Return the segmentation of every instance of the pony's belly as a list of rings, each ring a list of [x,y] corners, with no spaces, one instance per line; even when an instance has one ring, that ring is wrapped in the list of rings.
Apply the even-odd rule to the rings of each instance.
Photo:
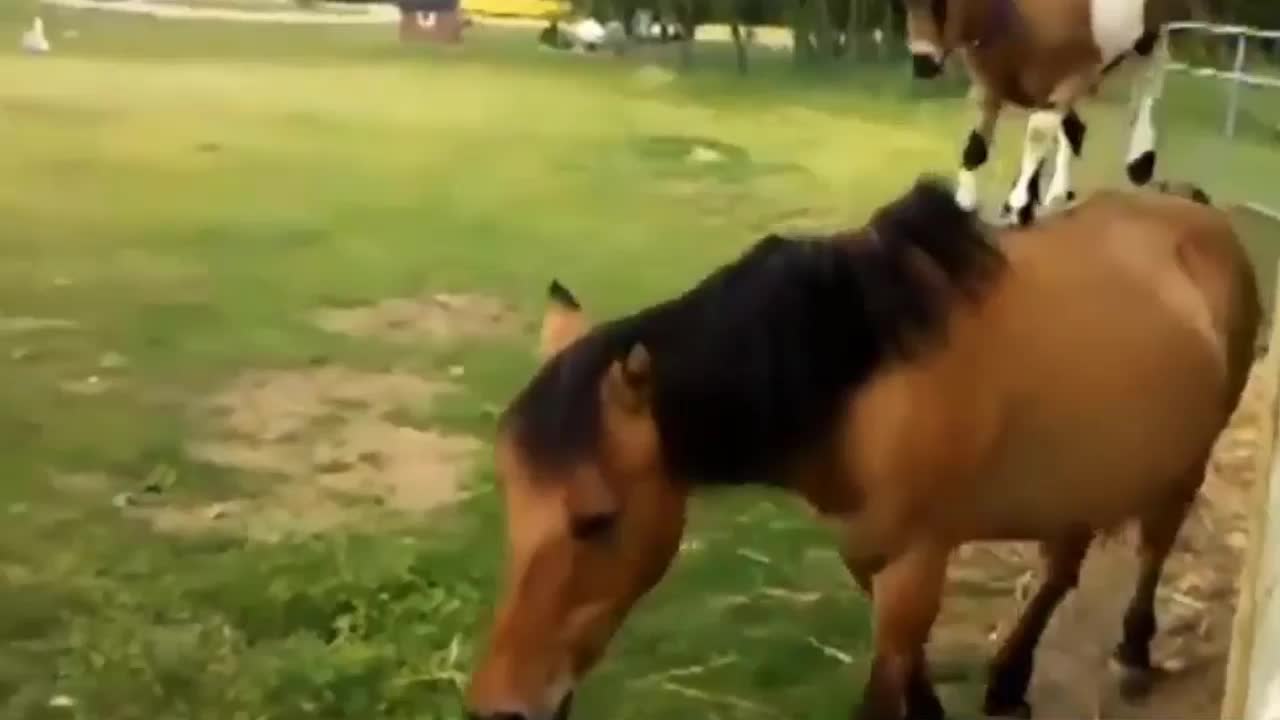
[[[1214,386],[1168,390],[1158,399],[1099,405],[1095,412],[1043,418],[1013,433],[1006,453],[997,459],[983,482],[983,523],[999,536],[1030,538],[1051,537],[1084,525],[1103,532],[1188,492],[1197,484],[1220,423],[1220,394]]]
[[[1019,304],[1009,304],[998,335],[984,338],[991,353],[983,373],[994,378],[991,392],[1000,397],[1001,423],[984,459],[975,467],[980,523],[996,534],[1046,538],[1076,526],[1107,529],[1185,495],[1199,483],[1213,443],[1228,420],[1229,384],[1225,348],[1202,294],[1156,244],[1154,251],[1129,241],[1141,228],[1126,227],[1099,237],[1073,234],[1025,246],[1045,255],[1035,265],[1023,261],[1024,273],[1038,282],[1017,293]]]
[[[1030,540],[1053,539],[1083,528],[1105,533],[1141,516],[1145,511],[1161,505],[1183,481],[1179,474],[1113,475],[1090,474],[1092,468],[1078,467],[1066,472],[1044,469],[1019,476],[1024,491],[1014,491],[987,507],[970,538],[980,540]]]

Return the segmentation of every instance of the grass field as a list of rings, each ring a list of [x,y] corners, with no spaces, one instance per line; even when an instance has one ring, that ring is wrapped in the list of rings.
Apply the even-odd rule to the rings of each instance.
[[[535,51],[532,35],[481,29],[457,52],[397,48],[393,29],[208,26],[49,12],[56,55],[38,59],[0,52],[0,418],[0,718],[454,718],[476,631],[486,622],[501,551],[501,523],[486,454],[481,451],[466,500],[430,514],[367,506],[322,534],[295,537],[286,532],[319,508],[304,503],[281,507],[273,543],[234,532],[159,530],[137,498],[166,507],[204,508],[217,501],[271,505],[277,477],[195,457],[187,444],[212,432],[212,419],[192,409],[246,370],[333,367],[454,379],[460,390],[443,402],[395,408],[407,426],[488,439],[494,412],[528,376],[543,288],[554,275],[575,289],[597,317],[618,313],[675,293],[770,229],[856,223],[926,170],[950,173],[968,122],[960,97],[911,85],[903,68],[800,74],[783,58],[759,60],[750,78],[735,78],[727,50],[707,51],[690,75]],[[580,697],[580,718],[844,718],[861,690],[869,631],[865,606],[820,532],[789,499],[737,491],[697,504],[686,550],[669,579],[638,611]],[[500,298],[517,308],[512,331],[476,338],[400,343],[328,333],[308,319],[320,306],[358,306],[422,293],[467,292]],[[1196,180],[1206,157],[1229,164],[1228,194],[1274,191],[1280,148],[1258,127],[1227,151],[1211,139],[1217,110],[1199,94],[1171,92],[1173,136],[1182,148],[1170,172]],[[1119,115],[1098,111],[1084,184],[1119,181]],[[993,202],[1012,177],[1018,122],[1003,124],[1001,158],[987,180]],[[951,674],[941,690],[960,717],[974,708],[976,667]],[[721,163],[692,164],[685,155],[696,142],[724,147]],[[1265,224],[1248,230],[1259,257],[1270,254]],[[9,6],[0,33],[15,37],[24,16]]]

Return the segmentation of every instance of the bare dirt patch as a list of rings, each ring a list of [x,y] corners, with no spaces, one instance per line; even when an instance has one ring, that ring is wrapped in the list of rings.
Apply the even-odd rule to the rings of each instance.
[[[188,453],[202,461],[278,478],[263,495],[195,507],[155,506],[135,509],[161,530],[184,533],[231,528],[258,538],[273,539],[287,533],[311,533],[357,522],[380,509],[419,513],[457,500],[479,442],[473,437],[399,425],[391,419],[393,412],[406,407],[422,408],[456,387],[448,383],[428,381],[406,373],[370,373],[332,366],[302,370],[253,371],[243,375],[199,407],[199,411],[217,430],[216,435],[189,443]]]
[[[417,297],[385,299],[369,306],[349,308],[324,308],[313,314],[313,321],[325,331],[359,337],[369,337],[399,342],[409,342],[424,339],[445,340],[493,337],[520,331],[521,324],[514,308],[496,298],[480,294],[435,293]]]
[[[1122,697],[1107,662],[1121,634],[1122,617],[1138,576],[1133,531],[1094,546],[1085,565],[1079,588],[1063,602],[1046,632],[1038,652],[1030,702],[1037,718],[1149,718],[1153,720],[1201,720],[1218,717],[1237,591],[1237,579],[1245,545],[1249,491],[1255,481],[1259,418],[1266,409],[1256,371],[1230,427],[1220,438],[1205,485],[1167,564],[1157,599],[1159,630],[1153,646],[1153,662],[1165,671],[1147,698],[1130,702]],[[947,674],[946,667],[984,667],[1016,620],[1019,610],[1038,585],[1040,570],[1038,551],[1034,544],[975,544],[959,551],[950,566],[946,606],[934,631],[931,651],[937,676]]]

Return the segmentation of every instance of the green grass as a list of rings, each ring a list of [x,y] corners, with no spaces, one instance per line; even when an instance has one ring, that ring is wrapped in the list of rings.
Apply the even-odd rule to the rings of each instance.
[[[272,480],[193,462],[182,443],[201,430],[190,403],[247,367],[301,367],[320,359],[366,368],[406,367],[431,375],[458,361],[467,366],[465,401],[441,408],[431,422],[489,437],[487,406],[501,406],[530,374],[532,334],[452,348],[359,342],[318,332],[305,318],[319,304],[357,304],[422,291],[472,290],[504,296],[535,321],[547,279],[558,275],[601,317],[674,294],[771,228],[856,223],[926,170],[950,174],[969,120],[956,92],[908,83],[905,68],[800,73],[784,58],[759,58],[750,78],[734,77],[727,48],[702,49],[695,71],[656,88],[633,66],[535,51],[531,33],[478,32],[461,52],[410,51],[395,46],[393,28],[279,28],[187,24],[49,11],[55,55],[36,60],[0,50],[0,315],[72,318],[79,330],[0,335],[0,477],[0,718],[450,718],[458,716],[457,683],[493,602],[501,520],[487,463],[474,480],[481,493],[438,516],[269,545],[219,537],[174,538],[122,517],[109,501],[158,470],[172,472],[178,497],[216,498],[265,492]],[[645,718],[844,717],[860,693],[869,631],[866,609],[821,532],[788,500],[751,491],[699,501],[689,535],[699,543],[634,615],[603,666],[582,691],[580,717]],[[1188,83],[1171,92],[1171,172],[1232,196],[1273,192],[1280,148],[1259,129],[1226,150],[1214,137],[1215,107]],[[1120,182],[1120,113],[1097,109],[1083,184]],[[985,181],[994,203],[1013,177],[1020,124],[1002,124],[999,159]],[[725,143],[731,161],[699,170],[684,162],[681,137]],[[92,493],[68,492],[50,477],[72,471],[108,473],[117,484]],[[123,383],[102,396],[67,395],[58,383],[99,372]],[[692,696],[657,674],[710,663],[681,686],[734,702]],[[973,712],[973,687],[963,682],[943,689],[960,714]],[[0,30],[13,35],[30,14],[11,5],[0,11]],[[848,667],[813,646],[811,637],[859,658]],[[802,609],[763,588],[820,595]],[[97,367],[109,351],[129,358],[123,369]],[[74,711],[46,707],[57,693],[77,699]],[[1262,255],[1272,252],[1262,226],[1249,230]]]

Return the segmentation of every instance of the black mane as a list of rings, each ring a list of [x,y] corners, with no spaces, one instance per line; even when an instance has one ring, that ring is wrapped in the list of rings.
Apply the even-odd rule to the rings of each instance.
[[[930,343],[941,341],[954,291],[969,297],[982,290],[1004,262],[972,214],[959,208],[945,184],[926,177],[896,201],[878,210],[865,228],[822,238],[786,239],[772,234],[677,298],[599,326],[549,361],[513,402],[504,420],[514,424],[517,442],[533,462],[549,465],[570,463],[594,452],[600,428],[598,385],[608,367],[641,341],[652,361],[653,409],[668,472],[686,482],[719,484],[767,481],[780,464],[826,440],[848,394],[887,361],[909,357]]]

